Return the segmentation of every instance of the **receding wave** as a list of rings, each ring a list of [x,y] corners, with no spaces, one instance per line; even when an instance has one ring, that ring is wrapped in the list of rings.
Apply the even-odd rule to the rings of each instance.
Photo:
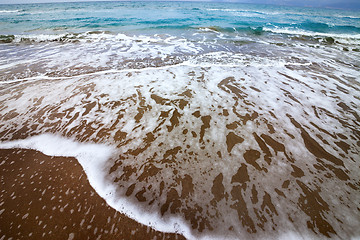
[[[104,198],[111,207],[137,221],[147,231],[177,232],[190,239],[288,239],[292,237],[310,239],[350,239],[360,236],[359,173],[360,140],[359,25],[354,20],[334,18],[333,22],[329,17],[333,12],[326,10],[284,9],[273,6],[226,5],[226,11],[210,10],[225,8],[221,3],[129,2],[86,2],[88,3],[20,5],[26,15],[3,13],[9,21],[1,25],[0,50],[0,148],[34,148],[46,154],[76,157],[86,172],[78,172],[94,186],[91,194]],[[31,237],[39,239],[45,230],[47,238],[63,230],[72,239],[81,238],[76,228],[80,226],[85,233],[103,234],[102,220],[93,220],[86,212],[89,205],[81,202],[87,195],[80,191],[76,208],[66,207],[68,198],[63,198],[55,192],[35,190],[45,196],[36,206],[46,203],[41,214],[32,209],[38,198],[29,191],[29,198],[37,198],[24,206],[24,214],[16,209],[13,199],[23,201],[22,195],[10,190],[25,181],[21,174],[13,173],[14,186],[2,181],[7,187],[0,195],[0,221],[11,218],[4,227],[8,238],[30,237],[28,230],[40,226]],[[55,195],[59,200],[54,209],[71,213],[80,207],[78,215],[87,219],[67,229],[56,225],[45,194]],[[19,166],[16,157],[23,154],[25,162],[34,152],[11,149],[0,162],[0,170],[11,171]],[[47,177],[30,164],[26,172],[43,179],[40,187],[47,187]],[[113,226],[109,234],[115,234],[121,221],[108,219],[108,224]],[[59,176],[66,168],[59,168],[48,174]],[[175,22],[168,17],[171,11],[178,13]],[[72,175],[72,169],[68,168],[63,178]],[[130,238],[135,238],[131,230],[126,232]]]
[[[178,232],[191,239],[206,239],[210,237],[217,239],[257,239],[261,238],[274,239],[290,231],[307,238],[338,236],[349,239],[359,233],[357,216],[359,183],[358,168],[360,134],[358,130],[359,83],[354,85],[351,77],[355,71],[348,67],[340,68],[331,76],[327,69],[334,66],[330,61],[327,68],[319,68],[322,59],[303,66],[287,64],[282,65],[273,60],[270,66],[250,59],[248,64],[232,66],[209,64],[178,65],[160,68],[82,75],[69,79],[53,78],[51,82],[40,77],[35,81],[24,81],[1,91],[0,120],[1,141],[26,138],[47,133],[56,134],[82,142],[112,145],[115,150],[111,158],[100,162],[80,159],[85,169],[92,169],[92,173],[88,172],[91,184],[103,184],[109,192],[98,191],[114,208],[143,223],[162,231]]]
[[[48,42],[72,42],[74,43],[84,41],[95,41],[103,39],[108,39],[116,37],[115,35],[107,31],[86,31],[88,32],[78,33],[53,34],[30,34],[24,35],[26,34],[16,35],[0,35],[0,42],[4,43],[8,43],[12,42],[17,43],[25,43]],[[117,35],[118,38],[121,35]]]
[[[162,29],[178,31],[183,30],[195,35],[200,33],[204,34],[211,33],[223,34],[219,37],[225,37],[229,42],[233,37],[235,41],[239,40],[235,36],[252,38],[253,41],[271,41],[276,38],[273,34],[292,36],[305,36],[310,37],[309,40],[318,40],[327,43],[329,37],[345,43],[351,42],[356,44],[360,42],[360,29],[353,26],[342,26],[332,27],[322,24],[317,24],[314,26],[309,23],[304,24],[300,24],[303,28],[299,28],[295,26],[289,27],[266,26],[252,27],[225,27],[215,26],[195,27],[186,24],[174,25],[155,25],[151,27],[148,27],[144,30],[151,30]],[[105,40],[119,41],[131,38],[135,40],[136,36],[125,36],[124,34],[108,31],[91,31],[76,33],[46,34],[30,34],[8,35],[0,35],[0,43],[29,43],[52,42],[72,43],[85,42],[93,42]],[[202,40],[203,41],[213,41],[214,39],[210,37]],[[136,41],[141,41],[145,37],[140,36]],[[66,30],[66,28],[57,28],[53,30]],[[256,36],[263,36],[266,38],[257,39]],[[325,29],[330,29],[333,31],[325,31]],[[303,27],[308,25],[310,27]]]

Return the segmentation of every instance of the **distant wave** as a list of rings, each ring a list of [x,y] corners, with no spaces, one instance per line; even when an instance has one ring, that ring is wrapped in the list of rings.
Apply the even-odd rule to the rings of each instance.
[[[336,17],[346,18],[355,19],[360,19],[360,16],[355,16],[351,15],[347,16],[349,15],[340,15]]]
[[[3,13],[16,13],[21,11],[18,10],[0,10],[0,14]]]
[[[325,33],[330,33],[334,32],[343,33],[359,33],[360,35],[360,28],[355,26],[343,25],[334,25],[323,23],[316,22],[312,21],[305,21],[305,22],[294,24],[291,26],[302,30],[306,30],[314,32]]]
[[[360,33],[358,34],[353,34],[333,33],[326,33],[310,31],[305,30],[301,29],[291,28],[274,28],[264,27],[263,30],[269,32],[280,34],[295,35],[299,35],[311,37],[332,37],[334,38],[345,39],[360,40]]]
[[[263,27],[225,27],[213,26],[209,26],[207,27],[199,27],[198,29],[205,32],[210,32],[229,33],[234,33],[238,32],[238,33],[242,32],[250,34],[260,35],[265,32],[263,29]]]

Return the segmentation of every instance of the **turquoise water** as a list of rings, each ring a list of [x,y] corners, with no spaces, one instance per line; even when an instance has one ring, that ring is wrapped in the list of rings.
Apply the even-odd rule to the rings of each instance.
[[[225,32],[248,32],[258,34],[263,32],[280,31],[305,32],[309,34],[323,33],[330,34],[346,34],[353,35],[360,34],[360,11],[351,11],[324,9],[320,9],[285,7],[269,5],[262,5],[219,3],[159,2],[84,2],[79,3],[32,4],[24,5],[1,5],[0,16],[1,25],[0,32],[4,34],[56,33],[67,32],[109,31],[114,33],[135,32],[148,33],[174,31],[194,31],[201,27],[215,27]]]
[[[200,54],[215,53],[222,51],[260,56],[289,56],[288,52],[294,52],[299,46],[301,53],[307,52],[310,48],[331,49],[340,50],[340,58],[351,57],[343,61],[357,62],[357,56],[341,54],[345,51],[355,53],[360,51],[360,11],[351,11],[327,9],[285,7],[281,6],[221,3],[176,2],[85,2],[81,3],[66,3],[11,5],[0,5],[0,43],[48,43],[52,42],[73,43],[81,42],[85,44],[80,47],[73,45],[51,45],[70,53],[73,46],[78,52],[74,61],[79,60],[78,65],[90,59],[85,55],[90,51],[95,54],[96,64],[88,64],[87,68],[100,67],[98,62],[102,62],[101,69],[126,68],[136,68],[148,66],[157,66],[184,62]],[[8,61],[15,58],[6,55],[9,46],[12,52],[12,46],[4,45],[0,47],[4,51],[1,59]],[[38,64],[36,69],[29,70],[26,76],[32,76],[50,69],[45,70]],[[27,58],[33,49],[29,47],[20,46],[30,51],[19,58]],[[135,65],[130,63],[140,59]],[[77,58],[81,55],[87,59]],[[110,44],[111,48],[103,49]],[[128,54],[135,50],[136,54]],[[78,54],[85,49],[84,54]],[[41,60],[35,57],[34,61]]]
[[[357,239],[360,235],[359,170],[360,162],[360,12],[339,10],[228,3],[183,2],[84,2],[46,4],[0,5],[0,141],[25,140],[3,145],[34,148],[49,154],[79,157],[93,188],[110,206],[143,224],[164,232],[177,232],[190,239],[323,239],[329,237],[336,239]],[[93,154],[90,143],[107,145],[106,151]]]

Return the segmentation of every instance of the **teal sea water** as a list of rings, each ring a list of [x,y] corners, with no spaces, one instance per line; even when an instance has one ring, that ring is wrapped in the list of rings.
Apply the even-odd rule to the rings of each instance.
[[[112,33],[146,34],[167,33],[178,35],[195,33],[198,29],[210,27],[217,31],[242,36],[246,34],[255,34],[260,35],[264,33],[302,34],[308,36],[337,36],[359,38],[360,30],[360,16],[358,11],[312,8],[301,8],[267,5],[217,3],[178,2],[84,2],[78,3],[33,4],[21,5],[2,5],[0,10],[1,16],[1,34],[45,34],[82,33],[90,31],[108,31]]]
[[[0,12],[0,43],[48,43],[52,42],[73,43],[81,42],[86,43],[97,43],[91,45],[91,50],[97,53],[97,63],[108,60],[107,64],[101,64],[102,69],[122,68],[118,64],[119,59],[133,61],[135,56],[125,49],[136,51],[136,59],[144,59],[135,63],[139,67],[171,64],[178,63],[191,59],[195,55],[220,52],[235,53],[241,53],[253,55],[272,55],[278,56],[297,48],[310,48],[333,49],[342,55],[350,55],[359,51],[360,27],[360,11],[350,11],[330,9],[302,8],[267,5],[235,4],[227,3],[171,2],[83,2],[78,3],[29,4],[23,5],[1,5]],[[3,52],[1,60],[8,62],[15,58],[7,55],[8,45],[2,45]],[[36,70],[42,73],[49,70],[39,69],[30,69],[30,76],[36,75]],[[100,49],[109,44],[113,46],[105,52]],[[71,45],[61,46],[71,52]],[[126,63],[127,67],[136,68],[136,66]],[[86,59],[79,60],[79,65],[84,60],[90,60],[83,55]],[[161,61],[151,61],[149,59],[161,59]],[[73,45],[80,52],[78,45]],[[344,50],[350,54],[344,54]],[[92,66],[97,68],[101,66]]]
[[[0,148],[12,146],[37,149],[48,154],[78,157],[93,188],[110,206],[143,224],[163,232],[176,232],[190,239],[357,239],[360,235],[360,173],[360,11],[247,4],[196,2],[137,2],[92,2],[10,5],[0,5]],[[111,149],[97,152],[93,149]],[[12,231],[4,229],[5,236]]]

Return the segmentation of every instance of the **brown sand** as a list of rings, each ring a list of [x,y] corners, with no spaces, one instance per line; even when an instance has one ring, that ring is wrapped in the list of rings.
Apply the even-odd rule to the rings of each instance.
[[[162,233],[140,224],[109,207],[104,200],[97,195],[90,185],[83,170],[75,158],[59,157],[51,157],[34,150],[14,149],[0,149],[0,190],[0,239],[123,239],[184,239],[181,235]]]

